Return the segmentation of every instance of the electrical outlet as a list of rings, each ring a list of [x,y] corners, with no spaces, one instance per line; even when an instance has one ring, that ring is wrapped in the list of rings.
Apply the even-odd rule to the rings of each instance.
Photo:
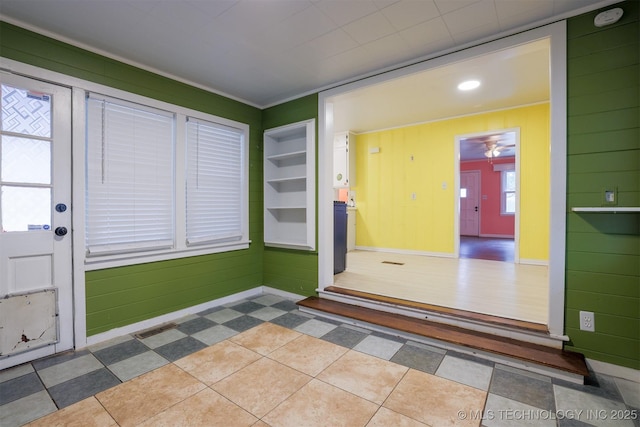
[[[579,312],[580,318],[580,330],[595,332],[595,321],[594,312],[581,311]]]

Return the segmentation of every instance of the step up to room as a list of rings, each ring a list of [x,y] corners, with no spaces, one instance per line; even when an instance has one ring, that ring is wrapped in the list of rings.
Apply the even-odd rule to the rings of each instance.
[[[355,324],[380,330],[385,332],[439,346],[469,353],[494,361],[553,376],[577,383],[583,383],[585,377],[589,374],[584,357],[582,354],[509,338],[466,329],[460,327],[403,315],[316,297],[310,297],[298,302],[300,310],[324,317],[335,318]]]

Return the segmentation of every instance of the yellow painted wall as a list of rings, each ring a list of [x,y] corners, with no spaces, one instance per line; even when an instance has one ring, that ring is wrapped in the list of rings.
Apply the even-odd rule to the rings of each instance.
[[[356,182],[357,211],[356,246],[409,250],[431,253],[450,254],[454,253],[454,154],[455,136],[511,128],[520,127],[520,259],[548,261],[549,215],[549,104],[531,106],[357,135]],[[370,148],[379,147],[379,153],[370,153]]]

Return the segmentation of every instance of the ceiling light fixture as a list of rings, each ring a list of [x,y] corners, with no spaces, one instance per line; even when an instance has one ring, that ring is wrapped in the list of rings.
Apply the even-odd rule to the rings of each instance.
[[[457,86],[459,90],[464,91],[472,90],[477,88],[480,86],[480,82],[477,80],[469,80],[461,83]]]

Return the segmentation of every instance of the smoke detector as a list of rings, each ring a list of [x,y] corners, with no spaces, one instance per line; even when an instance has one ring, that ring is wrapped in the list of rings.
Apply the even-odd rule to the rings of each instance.
[[[620,8],[615,8],[600,13],[595,17],[594,22],[595,27],[601,27],[615,23],[621,18],[623,14],[623,10]]]

